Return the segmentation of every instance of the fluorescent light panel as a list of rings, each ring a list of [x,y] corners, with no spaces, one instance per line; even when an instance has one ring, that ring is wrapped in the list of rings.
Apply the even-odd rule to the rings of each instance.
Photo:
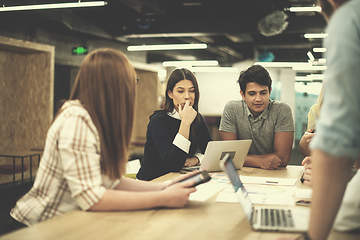
[[[321,71],[326,70],[327,66],[314,66],[310,63],[308,64],[293,66],[292,69],[296,71]]]
[[[295,79],[297,81],[308,81],[319,80],[323,80],[324,78],[324,74],[308,74],[310,75],[302,76],[296,76]]]
[[[234,67],[192,67],[188,69],[193,72],[225,72],[236,72],[236,74],[239,70],[238,68]]]
[[[214,60],[200,60],[198,61],[165,61],[161,64],[164,66],[199,66],[216,66],[218,65],[218,61]]]
[[[289,10],[291,12],[321,12],[321,7],[317,6],[313,6],[315,7],[290,7]]]
[[[326,48],[313,48],[313,51],[316,52],[326,52]]]
[[[34,10],[49,9],[66,8],[85,7],[90,7],[103,6],[107,4],[107,2],[103,1],[94,1],[90,2],[86,2],[66,3],[47,4],[31,5],[17,6],[13,6],[5,7],[7,6],[0,7],[0,11],[11,11],[30,10]]]
[[[255,62],[254,64],[262,65],[264,67],[276,67],[287,68],[287,67],[291,68],[296,71],[319,71],[324,70],[328,67],[324,66],[313,66],[312,63],[307,62]]]
[[[317,38],[324,38],[328,36],[328,34],[324,33],[306,33],[305,35],[304,33],[304,38],[308,38],[312,39]]]
[[[315,59],[312,53],[310,52],[312,51],[308,51],[307,53],[307,57],[308,56],[310,61],[313,62]]]
[[[309,63],[303,62],[255,62],[254,64],[260,65],[264,67],[281,67],[285,68],[287,67],[291,68],[291,67],[299,65],[307,64]]]
[[[129,51],[142,51],[161,50],[175,50],[194,49],[205,49],[207,48],[207,44],[203,43],[199,44],[174,44],[154,45],[144,45],[132,46],[128,46],[127,49]]]

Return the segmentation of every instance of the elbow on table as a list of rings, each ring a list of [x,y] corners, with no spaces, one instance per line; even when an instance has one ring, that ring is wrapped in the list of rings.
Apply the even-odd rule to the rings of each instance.
[[[290,157],[285,157],[287,158],[281,158],[282,161],[281,162],[280,167],[287,167],[288,164],[290,160]]]

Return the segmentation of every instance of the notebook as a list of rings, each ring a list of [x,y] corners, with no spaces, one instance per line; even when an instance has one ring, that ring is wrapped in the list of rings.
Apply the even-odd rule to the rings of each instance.
[[[209,141],[206,148],[202,161],[200,166],[188,167],[183,168],[183,170],[191,171],[194,170],[206,170],[210,172],[218,171],[222,171],[222,170],[219,164],[221,159],[227,154],[232,158],[235,165],[236,169],[241,169],[244,163],[250,147],[252,140],[250,139],[248,140],[240,140],[218,141]]]
[[[310,214],[310,207],[274,207],[258,206],[254,207],[249,197],[247,192],[240,179],[236,169],[229,155],[227,155],[221,160],[220,164],[221,168],[225,171],[229,178],[232,185],[233,185],[236,195],[248,221],[254,230],[259,231],[272,231],[295,232],[304,232],[308,230]]]

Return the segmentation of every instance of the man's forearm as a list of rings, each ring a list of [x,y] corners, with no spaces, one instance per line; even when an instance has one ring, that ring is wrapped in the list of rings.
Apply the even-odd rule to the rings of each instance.
[[[313,164],[312,173],[313,171],[313,192],[311,208],[311,214],[309,232],[310,238],[314,240],[326,239],[332,227],[335,218],[342,200],[343,195],[348,181],[352,163],[349,159],[335,157],[320,150],[314,150],[312,154]]]
[[[244,165],[246,166],[257,167],[261,167],[261,163],[262,161],[266,161],[266,158],[273,156],[275,156],[281,159],[281,163],[280,166],[287,166],[289,159],[289,157],[285,157],[280,155],[281,154],[274,153],[270,153],[272,154],[256,155],[248,155],[246,158]]]

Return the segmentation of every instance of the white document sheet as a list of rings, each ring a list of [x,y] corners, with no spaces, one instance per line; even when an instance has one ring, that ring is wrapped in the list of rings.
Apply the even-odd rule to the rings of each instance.
[[[240,176],[240,178],[243,183],[244,184],[248,183],[253,184],[260,184],[271,185],[290,186],[294,186],[297,180],[298,179],[284,178],[276,178],[262,177],[244,176]]]
[[[294,203],[293,197],[296,187],[272,186],[258,185],[248,184],[244,185],[248,192],[250,198],[253,204],[258,204],[281,205],[288,205],[292,206]],[[234,192],[233,186],[231,185],[226,188],[221,192],[217,195],[216,202],[220,202],[237,203],[238,200]]]
[[[229,186],[229,180],[225,174],[211,174],[212,179],[209,182],[199,185],[196,187],[197,191],[193,193],[190,194],[189,200],[194,201],[205,201],[212,196],[222,190],[228,186]]]
[[[297,189],[296,192],[296,198],[311,198],[312,196],[312,191],[314,190],[310,189]]]

